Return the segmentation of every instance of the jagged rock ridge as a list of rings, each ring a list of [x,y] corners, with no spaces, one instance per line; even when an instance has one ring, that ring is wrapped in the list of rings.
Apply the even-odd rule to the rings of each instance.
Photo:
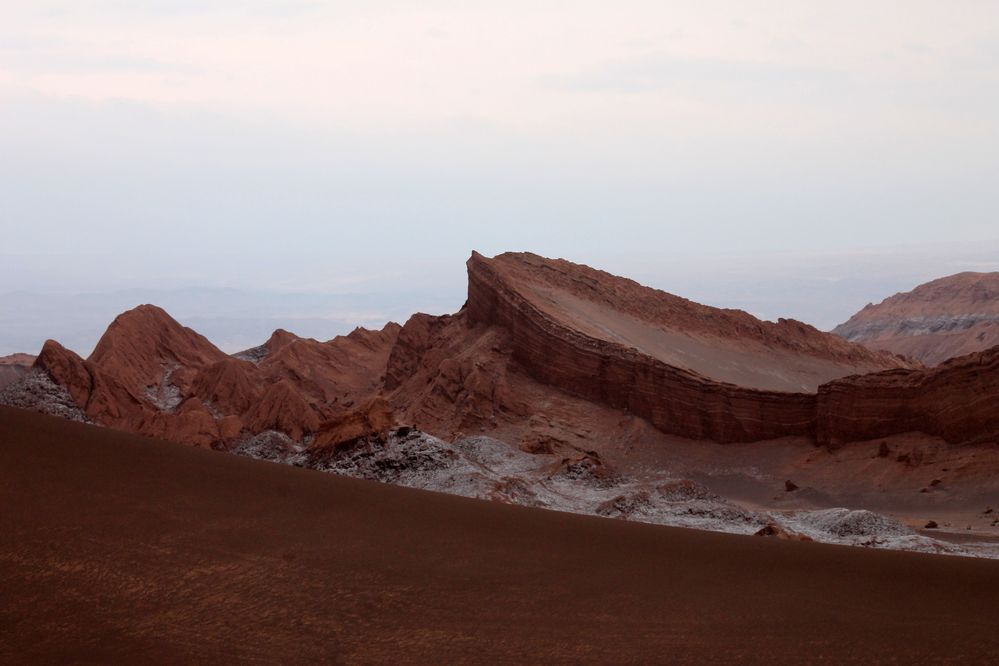
[[[142,305],[117,317],[90,356],[85,360],[51,340],[45,344],[34,365],[67,391],[86,418],[96,423],[141,434],[207,447],[227,448],[248,437],[270,431],[281,432],[297,441],[317,434],[325,422],[333,422],[357,408],[355,401],[368,398],[381,383],[381,374],[400,327],[391,323],[381,331],[358,330],[323,343],[278,331],[268,342],[256,363],[224,354],[201,335],[182,326],[157,306]]]
[[[34,365],[65,390],[86,418],[96,423],[171,440],[218,448],[311,447],[328,451],[403,423],[449,439],[471,432],[499,432],[507,442],[534,451],[555,451],[578,438],[615,436],[636,417],[673,436],[721,442],[747,442],[788,437],[808,438],[830,446],[917,429],[956,442],[984,441],[999,434],[999,410],[995,410],[995,354],[986,354],[929,371],[890,353],[869,350],[795,321],[763,322],[744,312],[711,308],[583,266],[522,253],[486,258],[474,252],[468,263],[468,301],[459,313],[445,316],[415,315],[402,327],[391,323],[379,332],[361,329],[324,343],[279,330],[263,345],[230,357],[153,305],[143,305],[118,317],[86,361],[53,341],[47,342]]]

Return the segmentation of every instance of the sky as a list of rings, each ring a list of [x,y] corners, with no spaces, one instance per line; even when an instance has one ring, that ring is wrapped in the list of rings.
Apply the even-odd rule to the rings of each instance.
[[[252,333],[282,319],[328,321],[328,336],[417,310],[453,312],[465,297],[464,263],[473,248],[487,255],[518,249],[582,262],[714,305],[741,307],[768,319],[788,315],[828,329],[865,304],[945,273],[999,269],[999,3],[991,1],[692,2],[390,1],[0,0],[0,295],[0,353],[27,351],[47,337],[76,336],[84,348],[106,323],[93,318],[85,336],[66,322],[87,316],[86,302],[128,303],[130,298],[167,298],[177,318],[211,318],[206,295],[236,289],[251,304],[231,317],[255,320]],[[295,308],[279,308],[280,294],[295,294]],[[29,322],[23,312],[26,292],[34,306]],[[272,305],[252,307],[253,294]]]

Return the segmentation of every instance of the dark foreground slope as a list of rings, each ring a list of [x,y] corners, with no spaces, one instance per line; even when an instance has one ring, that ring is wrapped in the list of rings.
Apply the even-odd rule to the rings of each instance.
[[[964,660],[981,663],[998,660],[999,562],[785,542],[660,527],[508,506],[370,483],[169,444],[2,407],[0,429],[0,662],[294,662],[506,661],[687,662],[736,658],[764,662]]]

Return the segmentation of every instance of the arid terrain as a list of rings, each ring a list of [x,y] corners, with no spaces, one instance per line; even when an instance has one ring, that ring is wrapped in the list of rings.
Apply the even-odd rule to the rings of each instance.
[[[17,353],[11,355],[0,357],[0,389],[7,385],[15,382],[28,372],[35,360],[34,356],[22,353]]]
[[[989,662],[999,660],[999,607],[988,593],[999,575],[999,346],[934,364],[855,343],[792,320],[762,321],[742,311],[712,308],[571,262],[517,253],[488,259],[474,252],[468,263],[468,301],[453,315],[414,314],[408,321],[319,342],[279,329],[258,346],[230,356],[156,306],[142,305],[117,316],[86,360],[50,339],[37,355],[4,359],[10,375],[0,396],[0,582],[0,662],[404,662],[451,661],[607,663],[746,661],[770,663],[899,661]]]
[[[0,665],[586,664],[999,664],[999,5],[995,2],[458,2],[30,0],[0,6]]]
[[[117,317],[87,360],[49,340],[29,371],[0,391],[0,403],[143,435],[293,466],[481,499],[649,523],[851,545],[986,557],[999,557],[999,348],[968,354],[932,368],[883,350],[872,350],[796,321],[763,322],[742,311],[712,308],[581,265],[524,253],[487,258],[474,252],[468,263],[468,301],[457,314],[439,316],[416,314],[406,322],[317,342],[279,329],[264,344],[230,356],[156,306],[142,305]]]
[[[317,663],[533,662],[616,663],[739,661],[762,663],[837,663],[900,662],[987,663],[999,660],[998,607],[989,591],[999,578],[999,563],[988,560],[861,549],[670,528],[478,501],[337,476],[171,444],[16,409],[0,408],[0,590],[0,661],[7,663]]]

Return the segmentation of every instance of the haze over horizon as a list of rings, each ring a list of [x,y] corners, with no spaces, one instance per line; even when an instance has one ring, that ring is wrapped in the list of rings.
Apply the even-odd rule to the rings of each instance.
[[[582,262],[712,305],[743,308],[763,318],[794,317],[828,330],[864,305],[933,278],[966,270],[999,270],[999,190],[999,4],[910,2],[901,16],[895,3],[848,2],[819,8],[776,3],[707,2],[693,8],[651,3],[424,3],[224,2],[41,1],[0,7],[0,293],[29,292],[30,303],[0,296],[0,353],[35,352],[46,337],[58,337],[85,354],[120,305],[131,306],[124,289],[164,295],[161,305],[229,350],[280,326],[323,338],[421,310],[454,311],[464,298],[464,261],[473,247],[487,255],[519,249]],[[203,296],[221,287],[260,297],[238,306]],[[291,306],[268,294],[309,293]],[[65,298],[80,293],[105,295],[98,299]]]

